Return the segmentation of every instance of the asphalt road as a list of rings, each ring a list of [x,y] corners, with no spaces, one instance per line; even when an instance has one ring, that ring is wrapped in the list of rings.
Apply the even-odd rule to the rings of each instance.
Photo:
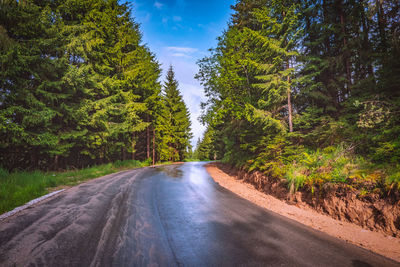
[[[276,214],[261,208],[221,187],[212,180],[201,163],[186,163],[184,164],[134,170],[106,176],[67,190],[49,200],[23,211],[17,215],[0,222],[0,266],[180,266],[392,266],[400,266],[400,264],[378,255],[331,237]]]

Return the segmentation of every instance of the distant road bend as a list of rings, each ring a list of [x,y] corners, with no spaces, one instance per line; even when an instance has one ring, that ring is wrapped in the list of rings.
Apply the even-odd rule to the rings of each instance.
[[[0,223],[0,266],[175,266],[261,266],[400,266],[400,264],[378,255],[331,237],[261,208],[223,188],[214,182],[207,173],[202,163],[184,163],[186,164],[146,168],[122,172],[93,180],[67,190],[57,196]]]

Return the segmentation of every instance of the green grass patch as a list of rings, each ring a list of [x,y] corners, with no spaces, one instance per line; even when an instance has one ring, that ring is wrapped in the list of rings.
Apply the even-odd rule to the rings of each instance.
[[[399,190],[400,192],[400,171],[395,171],[397,172],[393,172],[391,175],[387,176],[386,180],[386,184],[387,184],[392,191],[392,189]],[[397,168],[398,169],[400,169],[399,165]]]
[[[378,165],[371,162],[362,157],[354,155],[351,151],[342,146],[328,147],[322,150],[312,151],[307,151],[301,154],[295,162],[288,166],[285,176],[289,186],[296,190],[302,187],[308,186],[313,193],[316,188],[321,189],[323,185],[327,183],[342,184],[346,185],[354,189],[359,191],[359,196],[363,197],[371,193],[378,193],[382,195],[392,190],[400,190],[400,177],[399,166],[383,165]]]
[[[65,185],[70,186],[75,185],[87,180],[124,170],[129,169],[143,167],[151,165],[150,161],[141,162],[132,160],[128,160],[124,161],[118,161],[106,164],[94,166],[79,170],[72,170],[60,172],[42,172],[38,171],[30,172],[19,171],[10,173],[5,170],[0,168],[0,214],[9,211],[30,201],[31,200],[49,193],[49,190],[58,186]]]
[[[330,146],[323,149],[313,150],[302,148],[298,148],[295,153],[291,153],[292,160],[288,161],[280,160],[279,155],[283,155],[285,151],[278,153],[278,156],[270,156],[258,159],[254,161],[250,161],[247,168],[250,172],[255,169],[259,170],[270,176],[285,180],[289,189],[293,192],[303,188],[308,188],[313,194],[316,189],[322,189],[325,184],[340,184],[355,190],[359,192],[359,197],[363,197],[371,194],[379,194],[382,196],[386,196],[395,191],[400,191],[400,166],[391,164],[377,164],[369,160],[354,153],[352,147],[347,147],[343,145],[337,146]],[[264,161],[259,160],[264,158]],[[268,151],[265,153],[272,153]]]
[[[202,160],[194,158],[188,158],[183,160],[185,161],[183,162],[205,162],[212,161],[214,160],[210,160],[206,159]]]

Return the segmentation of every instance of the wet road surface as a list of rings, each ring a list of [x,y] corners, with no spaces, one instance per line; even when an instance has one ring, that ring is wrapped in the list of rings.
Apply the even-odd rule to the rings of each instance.
[[[69,189],[47,201],[0,222],[0,266],[174,266],[236,266],[240,265],[253,266],[400,266],[400,264],[383,257],[333,238],[281,216],[261,208],[223,188],[214,182],[207,173],[203,163],[186,163],[184,164],[140,169],[109,175]]]

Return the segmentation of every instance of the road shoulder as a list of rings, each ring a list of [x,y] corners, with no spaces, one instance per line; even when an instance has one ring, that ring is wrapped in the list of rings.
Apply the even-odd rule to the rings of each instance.
[[[231,176],[224,172],[216,166],[208,163],[205,167],[210,175],[219,185],[248,200],[259,206],[279,214],[332,236],[343,240],[400,262],[400,239],[388,236],[378,232],[373,232],[353,224],[336,220],[328,216],[319,213],[314,210],[289,204],[270,195],[265,194],[257,190],[251,185],[246,183]]]

